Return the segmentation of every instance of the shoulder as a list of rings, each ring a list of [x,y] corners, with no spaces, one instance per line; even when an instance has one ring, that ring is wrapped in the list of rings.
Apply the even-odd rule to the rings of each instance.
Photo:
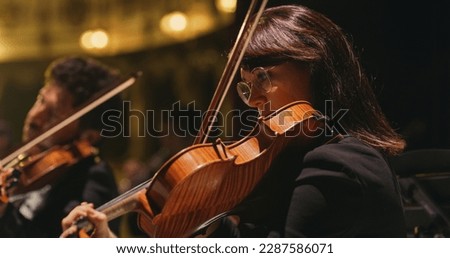
[[[110,165],[102,159],[100,157],[94,156],[93,156],[80,161],[77,165],[77,169],[79,170],[80,168],[84,169],[87,173],[112,173],[112,169]]]
[[[116,183],[113,171],[109,164],[101,160],[95,159],[91,161],[87,160],[85,164],[86,172],[85,182],[83,188],[83,199],[87,201],[92,202],[97,206],[114,197],[117,196],[118,192]]]
[[[111,180],[115,180],[114,176],[114,172],[112,168],[108,163],[101,159],[97,157],[88,157],[90,158],[83,159],[70,169],[70,179],[67,181],[73,181],[78,182],[81,184],[85,184],[88,182],[98,182],[98,184],[111,184]]]
[[[353,137],[346,137],[341,140],[337,142],[322,145],[312,150],[305,155],[305,163],[310,163],[320,161],[327,161],[333,163],[340,163],[343,165],[348,165],[358,163],[357,161],[375,162],[384,161],[384,159],[381,153],[372,147]]]
[[[389,166],[381,153],[372,147],[353,137],[347,137],[338,142],[326,144],[320,146],[312,150],[305,155],[303,165],[303,169],[298,179],[305,179],[315,177],[332,177],[350,180],[352,181],[364,179],[376,180],[376,178],[390,170]]]
[[[93,171],[94,172],[111,173],[112,173],[112,169],[110,165],[105,161],[99,158],[94,158],[94,160],[91,164],[89,168],[89,170]]]

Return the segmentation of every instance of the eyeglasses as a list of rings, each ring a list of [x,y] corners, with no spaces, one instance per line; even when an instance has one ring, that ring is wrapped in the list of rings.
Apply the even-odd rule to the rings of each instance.
[[[249,102],[253,88],[254,86],[259,91],[266,93],[270,92],[272,88],[272,85],[268,71],[276,66],[273,66],[268,68],[258,67],[254,68],[251,72],[253,78],[251,82],[241,81],[237,83],[236,88],[239,95],[244,102],[249,106]]]

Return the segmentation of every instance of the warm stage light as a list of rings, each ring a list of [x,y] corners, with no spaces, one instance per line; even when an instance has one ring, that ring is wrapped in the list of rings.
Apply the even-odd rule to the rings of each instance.
[[[79,5],[75,5],[76,0],[46,0],[45,9],[38,4],[30,4],[30,0],[0,0],[0,62],[10,61],[47,59],[56,56],[70,55],[79,51],[97,55],[117,55],[157,48],[190,40],[212,33],[232,24],[235,18],[237,0],[152,0],[115,1],[96,0],[82,1]]]
[[[85,32],[81,36],[80,40],[81,46],[86,49],[102,49],[106,47],[108,45],[109,41],[109,37],[107,33],[103,30],[89,30]]]
[[[177,11],[178,12],[173,12],[165,15],[161,20],[160,25],[161,30],[164,32],[169,34],[183,31],[186,29],[188,22],[187,18],[185,14]]]
[[[226,13],[233,13],[236,11],[237,1],[238,0],[216,0],[216,6],[218,10],[223,12]]]

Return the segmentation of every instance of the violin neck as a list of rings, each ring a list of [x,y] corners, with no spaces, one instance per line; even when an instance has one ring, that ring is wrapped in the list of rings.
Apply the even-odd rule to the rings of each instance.
[[[148,202],[145,194],[148,186],[151,180],[149,180],[123,194],[112,200],[97,208],[98,211],[105,213],[108,218],[108,221],[110,221],[132,211],[136,212],[140,212],[146,206]]]
[[[147,181],[112,200],[97,208],[97,211],[103,212],[107,217],[108,221],[110,221],[132,211],[140,211],[146,205],[145,202],[148,202],[145,195],[148,184]],[[93,224],[84,218],[76,222],[78,232],[91,232],[96,228]]]

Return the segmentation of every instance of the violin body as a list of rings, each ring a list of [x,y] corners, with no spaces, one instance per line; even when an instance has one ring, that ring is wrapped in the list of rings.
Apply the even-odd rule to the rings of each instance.
[[[231,211],[248,196],[269,169],[272,163],[283,149],[293,144],[306,148],[318,137],[307,137],[316,135],[319,121],[315,119],[318,114],[307,102],[294,102],[270,117],[262,119],[251,135],[237,142],[227,146],[220,141],[208,144],[198,144],[185,149],[164,164],[151,181],[147,189],[146,195],[151,211],[146,213],[141,213],[139,217],[139,225],[150,237],[186,237],[191,236],[201,229],[205,223],[215,217],[219,217]]]
[[[38,189],[48,184],[52,184],[60,178],[69,167],[77,163],[81,160],[95,155],[97,151],[88,141],[77,141],[72,144],[61,146],[56,146],[46,151],[22,159],[16,162],[16,163],[9,172],[2,171],[0,179],[0,185],[2,196],[2,201],[7,200],[7,197],[28,192],[34,190]]]

